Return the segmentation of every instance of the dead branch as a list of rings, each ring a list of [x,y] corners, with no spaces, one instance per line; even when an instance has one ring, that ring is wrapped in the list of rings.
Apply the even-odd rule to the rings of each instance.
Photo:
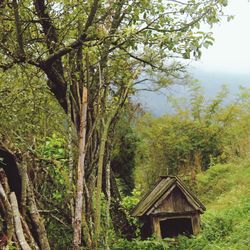
[[[3,204],[6,210],[5,209],[6,214],[7,230],[7,236],[8,240],[11,240],[14,232],[14,227],[12,218],[13,216],[12,209],[7,197],[4,187],[0,181],[0,197]],[[6,184],[4,185],[7,185],[7,179],[5,176],[6,182],[5,180]]]
[[[18,239],[19,244],[20,243],[22,250],[32,250],[28,243],[27,242],[24,236],[23,230],[22,226],[19,212],[18,207],[16,196],[14,192],[13,191],[10,195],[10,200],[13,213],[14,222],[16,234]]]

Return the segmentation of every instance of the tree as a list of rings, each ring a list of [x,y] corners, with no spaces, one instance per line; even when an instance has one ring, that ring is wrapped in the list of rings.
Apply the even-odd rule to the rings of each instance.
[[[82,93],[85,86],[88,90],[88,103],[85,170],[85,178],[84,207],[86,224],[91,226],[93,219],[93,203],[91,199],[95,187],[97,172],[102,173],[103,164],[101,160],[101,140],[106,132],[101,121],[108,119],[104,124],[112,124],[116,122],[127,98],[133,91],[133,87],[142,71],[146,71],[156,80],[154,74],[158,72],[164,73],[165,78],[170,79],[181,76],[184,72],[184,66],[172,59],[180,57],[188,58],[201,56],[200,47],[211,45],[213,40],[210,33],[202,33],[199,29],[200,23],[204,22],[212,25],[219,21],[223,6],[227,4],[226,0],[195,1],[191,0],[183,2],[154,0],[133,1],[125,0],[105,1],[95,0],[82,3],[78,1],[47,2],[43,0],[25,1],[2,2],[0,23],[3,28],[0,34],[0,68],[7,72],[17,65],[21,68],[34,67],[46,76],[48,86],[61,107],[69,115],[79,137],[80,135],[80,116]],[[93,232],[90,226],[88,236],[90,246],[93,242]],[[109,107],[113,105],[117,105],[111,116]],[[99,175],[98,191],[103,184]],[[123,225],[128,225],[128,221],[124,221]],[[109,130],[107,135],[105,140],[108,140]],[[79,241],[76,248],[82,243]]]
[[[190,94],[180,98],[171,99],[174,110],[173,114],[168,114],[161,117],[155,118],[147,114],[137,121],[137,125],[135,130],[138,136],[139,140],[136,153],[136,166],[135,170],[136,182],[141,190],[148,189],[156,180],[161,175],[176,175],[191,176],[190,180],[194,181],[197,174],[208,169],[216,163],[224,163],[236,156],[245,156],[245,151],[248,147],[249,137],[248,133],[245,129],[249,118],[249,92],[245,89],[245,93],[246,99],[241,97],[227,104],[228,91],[225,86],[217,95],[209,100],[205,98],[201,86],[197,84],[191,87]],[[186,102],[182,102],[186,97]]]
[[[144,112],[142,109],[140,104],[136,104],[129,100],[124,107],[124,109],[121,113],[118,121],[115,125],[110,134],[110,138],[112,138],[112,144],[110,162],[112,170],[119,183],[120,191],[125,195],[130,195],[133,190],[135,186],[133,175],[135,166],[136,150],[138,139],[137,135],[135,131],[135,125],[137,120]]]

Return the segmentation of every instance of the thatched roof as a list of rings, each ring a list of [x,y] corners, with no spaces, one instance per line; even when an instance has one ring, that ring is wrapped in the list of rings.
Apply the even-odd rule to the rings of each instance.
[[[132,216],[136,216],[138,217],[150,214],[153,207],[155,207],[161,203],[162,199],[163,198],[167,198],[168,196],[175,187],[178,187],[185,197],[188,203],[193,207],[195,211],[199,211],[200,213],[204,212],[206,208],[205,207],[201,202],[178,177],[174,176],[161,176],[154,186],[148,191],[137,205],[133,210],[132,212]]]

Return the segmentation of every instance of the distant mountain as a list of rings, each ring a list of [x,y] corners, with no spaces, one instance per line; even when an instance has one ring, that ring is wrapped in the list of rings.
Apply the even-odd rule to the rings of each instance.
[[[216,95],[217,92],[221,89],[222,85],[227,85],[230,92],[229,98],[232,99],[238,93],[240,85],[241,86],[250,88],[250,74],[233,74],[229,72],[225,73],[204,71],[197,69],[193,69],[190,73],[194,79],[198,80],[204,88],[205,94],[208,99]],[[171,106],[167,100],[167,96],[172,95],[180,98],[188,95],[188,88],[182,85],[174,85],[156,92],[143,91],[139,91],[134,98],[133,98],[135,102],[140,102],[143,106],[145,110],[152,113],[153,115],[158,116],[171,112]]]

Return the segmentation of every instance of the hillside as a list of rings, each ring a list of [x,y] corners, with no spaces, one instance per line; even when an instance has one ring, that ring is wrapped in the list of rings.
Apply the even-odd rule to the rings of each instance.
[[[215,165],[205,172],[197,176],[197,184],[196,191],[208,210],[202,216],[202,232],[196,237],[190,238],[182,236],[175,240],[165,240],[159,243],[153,240],[143,241],[135,241],[131,242],[121,241],[115,244],[112,249],[119,250],[123,249],[132,250],[136,249],[165,250],[167,249],[176,250],[248,250],[250,245],[250,159],[248,158],[243,160],[241,159],[234,160],[232,163]]]
[[[244,160],[237,160],[232,163],[215,165],[203,174],[198,176],[198,192],[202,201],[207,205],[207,210],[202,217],[203,225],[202,224],[203,230],[201,234],[195,238],[191,239],[183,238],[180,239],[180,245],[175,249],[186,249],[199,250],[204,249],[209,250],[220,249],[245,250],[249,249],[250,243],[250,162],[249,158]]]

